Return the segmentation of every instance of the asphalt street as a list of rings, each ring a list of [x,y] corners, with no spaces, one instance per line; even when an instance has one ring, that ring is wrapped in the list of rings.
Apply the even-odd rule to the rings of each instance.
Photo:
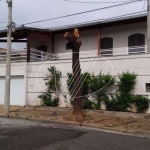
[[[150,150],[150,139],[148,138],[138,137],[126,135],[115,133],[108,132],[96,129],[81,127],[72,126],[66,125],[60,125],[45,123],[40,123],[31,121],[11,119],[4,118],[0,118],[0,150]]]

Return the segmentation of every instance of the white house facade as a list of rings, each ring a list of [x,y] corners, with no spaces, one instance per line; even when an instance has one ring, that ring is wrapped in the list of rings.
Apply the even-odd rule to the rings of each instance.
[[[136,87],[134,91],[135,94],[146,95],[150,96],[150,90],[147,89],[150,82],[150,53],[147,49],[147,22],[145,16],[142,16],[138,18],[124,20],[111,23],[100,24],[83,26],[79,27],[79,32],[82,43],[80,50],[80,54],[81,68],[82,72],[91,72],[97,75],[100,71],[105,74],[109,72],[112,76],[116,76],[121,73],[127,71],[134,72],[138,75]],[[27,27],[25,28],[18,28],[13,36],[12,42],[27,42],[27,49],[15,51],[12,51],[11,85],[11,105],[41,105],[41,100],[37,97],[45,91],[45,81],[43,80],[46,76],[48,72],[47,69],[51,66],[56,66],[56,68],[62,72],[62,76],[61,83],[62,81],[61,93],[69,94],[66,87],[67,73],[72,71],[72,51],[69,47],[68,43],[64,37],[64,33],[68,30],[73,32],[73,27],[68,29],[61,29],[53,31]],[[4,94],[5,68],[6,51],[0,51],[0,93],[2,93],[0,96],[0,104],[4,104]],[[67,101],[63,96],[63,94],[60,94],[60,107],[70,107],[70,101],[68,97]],[[7,33],[4,29],[0,33],[0,38],[6,37]],[[0,42],[4,42],[3,38]],[[21,40],[25,38],[27,40]],[[150,114],[150,109],[148,111]]]

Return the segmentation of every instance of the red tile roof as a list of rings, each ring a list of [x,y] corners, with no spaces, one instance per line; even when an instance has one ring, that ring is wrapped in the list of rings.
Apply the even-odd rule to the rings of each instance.
[[[4,48],[0,48],[0,51],[6,51],[6,49]]]

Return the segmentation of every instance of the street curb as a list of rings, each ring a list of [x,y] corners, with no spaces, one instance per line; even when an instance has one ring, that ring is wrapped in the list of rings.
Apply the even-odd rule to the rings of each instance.
[[[10,115],[0,114],[1,119],[2,118],[6,118],[17,119],[26,120],[38,122],[43,123],[48,123],[64,125],[69,125],[88,128],[92,128],[97,129],[108,132],[112,132],[124,135],[127,135],[137,137],[146,137],[150,138],[150,132],[143,132],[145,131],[140,132],[135,130],[126,130],[126,131],[114,129],[105,127],[100,127],[93,125],[85,123],[75,122],[61,121],[51,120],[47,120],[35,118],[22,117],[18,116],[14,116]]]
[[[44,123],[48,123],[61,124],[68,125],[81,126],[81,123],[75,122],[60,121],[52,120],[47,120],[35,118],[31,118],[25,117],[16,116],[8,115],[0,114],[0,117],[5,118],[17,119],[26,120],[35,121]]]

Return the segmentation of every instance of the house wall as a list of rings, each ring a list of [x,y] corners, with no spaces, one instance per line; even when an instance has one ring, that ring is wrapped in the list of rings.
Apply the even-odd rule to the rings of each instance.
[[[128,36],[129,36],[136,33],[142,33],[146,35],[144,36],[147,37],[147,23],[145,22],[141,22],[139,23],[135,23],[131,24],[123,25],[112,27],[102,28],[101,31],[101,35],[102,39],[104,37],[112,37],[113,39],[114,48],[128,47]],[[145,43],[147,44],[147,41],[145,37]]]
[[[97,29],[92,29],[94,30],[81,31],[81,32],[79,31],[81,42],[82,40],[82,45],[80,49],[81,53],[82,51],[97,50],[98,45],[97,41],[98,31]],[[63,34],[58,34],[56,35],[55,36],[55,53],[67,53],[71,51],[72,50],[66,50],[66,46],[67,40],[65,39]]]
[[[150,65],[150,54],[144,54],[140,55],[120,56],[115,56],[107,58],[98,58],[96,62],[95,59],[89,63],[88,59],[85,61],[83,63],[81,59],[81,65],[82,73],[85,72],[92,72],[96,74],[100,72],[105,73],[103,74],[109,73],[114,76],[117,77],[118,74],[128,71],[137,73],[138,75],[137,79],[137,83],[134,91],[132,91],[136,94],[146,95],[150,95],[150,92],[146,92],[146,88],[145,85],[146,83],[150,83],[150,69],[149,71]],[[64,94],[60,94],[60,107],[68,107],[70,104],[69,99],[69,95],[67,91],[66,85],[67,75],[68,72],[72,72],[72,69],[71,60],[61,60],[57,61],[53,61],[43,62],[38,63],[36,62],[28,63],[27,68],[27,104],[32,105],[38,105],[42,103],[38,97],[45,89],[45,81],[43,80],[46,76],[48,74],[47,69],[48,67],[52,66],[56,66],[56,68],[62,72],[62,79],[61,81],[62,85],[61,92],[67,95],[68,99],[66,100],[63,95]],[[114,90],[113,88],[112,91]],[[150,114],[150,109],[149,112]]]
[[[145,34],[145,37],[147,37],[147,23],[145,22],[141,22],[139,23],[135,23],[123,25],[120,25],[112,27],[101,28],[101,38],[108,37],[112,37],[113,39],[113,50],[114,48],[113,55],[115,55],[128,54],[128,36],[131,36],[129,35],[137,33],[141,33]],[[90,29],[92,30],[80,31],[79,31],[81,42],[82,40],[82,45],[80,49],[81,55],[83,56],[89,52],[91,52],[91,51],[97,55],[98,53],[98,29]],[[54,53],[63,58],[64,54],[68,56],[69,57],[71,57],[71,54],[72,50],[66,50],[66,43],[68,42],[64,37],[64,33],[60,34],[56,34],[55,36],[54,45]],[[43,45],[40,43],[42,43],[48,47],[48,52],[52,53],[52,39],[50,38],[47,39],[43,38],[33,38],[35,39],[31,39],[31,48],[35,48],[35,50],[38,46]],[[145,38],[145,44],[147,44],[147,38]]]
[[[52,52],[52,48],[51,44],[52,46],[51,42],[52,44],[52,39],[50,38],[45,38],[47,39],[43,38],[31,38],[30,43],[30,47],[33,48],[38,49],[36,48],[42,45],[47,46],[47,52],[51,53]]]
[[[26,75],[26,64],[24,61],[23,63],[19,62],[20,63],[11,63],[11,75],[14,76]],[[6,65],[4,64],[0,64],[0,76],[5,76],[5,71]]]
[[[118,50],[113,54],[117,53],[121,53],[120,54],[124,52],[125,51],[126,51],[128,55],[128,36],[129,36],[136,33],[140,33],[145,34],[145,45],[147,45],[147,24],[146,22],[142,22],[140,23],[136,23],[124,25],[117,26],[113,27],[103,28],[101,30],[101,36],[102,38],[106,37],[110,37],[113,38],[113,48],[117,48]]]
[[[147,24],[146,22],[142,22],[140,23],[136,23],[123,25],[119,25],[114,27],[111,27],[101,28],[101,38],[106,37],[112,37],[113,39],[113,46],[118,49],[117,51],[116,53],[124,53],[125,50],[127,53],[128,47],[128,36],[135,33],[141,33],[145,34],[145,37],[147,37],[147,32],[146,27],[147,29]],[[98,37],[98,30],[96,29],[92,29],[94,30],[80,31],[79,30],[80,36],[80,38],[82,42],[82,45],[80,49],[80,52],[96,51],[97,54],[98,46],[98,41],[97,43]],[[68,53],[72,51],[70,50],[66,50],[66,44],[67,42],[64,37],[63,34],[57,34],[59,35],[55,35],[55,53]],[[145,43],[147,43],[146,38],[145,39]],[[119,49],[117,48],[121,48]]]
[[[21,63],[21,62],[17,63],[11,63],[11,81],[12,79],[11,84],[12,82],[11,89],[11,93],[12,97],[10,97],[10,103],[14,105],[19,105],[21,104],[22,106],[25,105],[26,105],[26,71],[27,63],[25,62]],[[0,64],[0,77],[1,81],[0,88],[0,92],[2,92],[1,96],[0,97],[1,98],[4,92],[5,84],[4,86],[5,78],[5,71],[6,65],[4,64]],[[0,99],[0,104],[3,104],[4,100],[5,99]],[[18,93],[18,96],[16,96],[16,93],[20,91],[22,93]],[[14,103],[13,101],[12,103],[12,100],[15,101],[15,104]]]
[[[150,54],[140,54],[136,55],[132,55],[120,56],[93,58],[90,57],[85,59],[81,59],[81,66],[82,72],[92,72],[97,75],[100,72],[105,73],[103,74],[109,73],[112,75],[116,76],[120,73],[127,71],[134,72],[138,74],[137,82],[136,87],[134,93],[139,94],[146,95],[150,95],[150,93],[146,92],[145,83],[150,83]],[[28,105],[40,105],[41,101],[38,97],[41,93],[45,91],[45,83],[44,79],[48,73],[47,68],[51,66],[56,66],[56,68],[62,72],[62,77],[61,81],[63,85],[61,89],[61,92],[66,94],[69,97],[66,86],[67,73],[72,71],[72,61],[70,56],[69,59],[51,61],[43,62],[31,62],[27,63],[12,63],[12,75],[15,76],[23,75],[25,79],[25,83],[24,87],[26,92],[25,97],[25,103]],[[117,48],[121,50],[125,47],[125,49],[128,45],[128,36],[135,33],[142,33],[146,35],[146,22],[141,22],[143,23],[138,23],[118,26],[114,27],[106,28],[101,29],[101,38],[106,37],[112,37],[114,40],[114,48]],[[80,32],[80,36],[82,41],[81,52],[90,52],[92,51],[97,53],[97,49],[98,45],[97,38],[98,31],[96,28],[95,30],[83,31]],[[64,39],[63,34],[58,34],[60,35],[55,35],[55,48],[54,52],[69,56],[73,53],[71,50],[65,50],[67,41]],[[44,45],[48,46],[48,52],[51,52],[51,39],[46,39],[39,38],[35,39],[31,39],[31,48],[37,48],[41,42],[45,41]],[[69,98],[67,99],[64,98],[64,94],[60,94],[60,107],[66,107],[70,106]],[[0,76],[5,76],[5,65],[0,65]]]

